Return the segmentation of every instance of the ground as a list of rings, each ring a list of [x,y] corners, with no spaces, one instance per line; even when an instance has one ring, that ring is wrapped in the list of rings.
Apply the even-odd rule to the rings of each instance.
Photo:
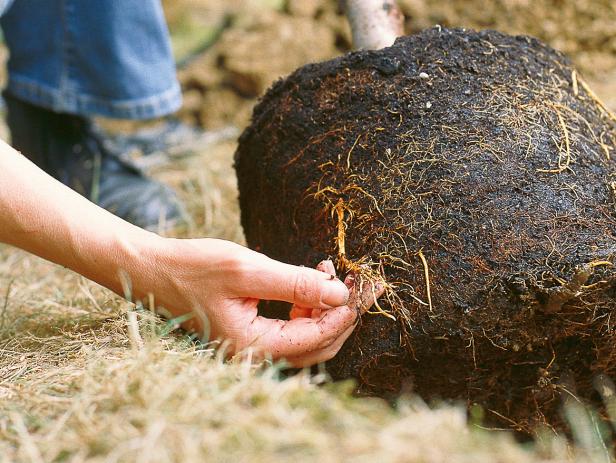
[[[280,366],[253,366],[243,363],[224,363],[207,347],[194,347],[171,325],[133,307],[122,299],[70,272],[7,246],[0,249],[0,462],[95,461],[341,461],[389,461],[518,462],[588,460],[607,461],[607,452],[592,424],[592,416],[581,407],[567,410],[578,450],[567,446],[564,440],[539,431],[536,444],[516,444],[510,435],[481,429],[481,409],[469,415],[455,404],[427,406],[416,398],[402,398],[395,408],[377,399],[357,399],[349,396],[349,384],[329,384],[326,378],[301,375],[281,380]],[[181,118],[213,130],[235,125],[239,130],[247,123],[254,100],[278,77],[307,62],[329,58],[349,49],[348,30],[334,0],[181,0],[166,3],[186,99]],[[447,2],[412,0],[402,2],[410,32],[434,23],[473,27],[497,27],[510,32],[528,31],[569,52],[602,99],[614,108],[616,101],[616,38],[616,7],[608,0],[585,1],[557,0],[534,2],[520,0]],[[174,185],[188,204],[194,222],[184,236],[212,236],[243,242],[238,213],[236,182],[231,163],[236,141],[223,135],[191,156],[152,163],[151,174]],[[105,123],[112,129],[133,130],[134,124]]]

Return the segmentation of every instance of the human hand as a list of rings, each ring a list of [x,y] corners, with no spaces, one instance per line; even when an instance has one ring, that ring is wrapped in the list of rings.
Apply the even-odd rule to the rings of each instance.
[[[333,264],[329,261],[321,262],[317,270],[285,264],[231,242],[211,239],[193,240],[165,240],[163,245],[156,253],[156,271],[135,285],[135,289],[155,288],[156,302],[176,316],[192,311],[196,315],[186,326],[200,333],[209,331],[209,339],[224,339],[230,342],[229,353],[236,353],[249,348],[261,354],[269,354],[274,359],[284,358],[294,366],[303,367],[326,361],[335,355],[352,332],[357,322],[360,311],[367,310],[383,290],[382,286],[366,285],[362,293],[358,295],[352,277],[347,278],[346,285],[336,278]],[[257,315],[257,305],[260,299],[288,301],[294,304],[291,310],[292,320],[287,321],[265,318]]]
[[[231,353],[253,348],[276,359],[285,358],[295,366],[305,366],[325,361],[334,356],[351,333],[362,309],[370,306],[382,291],[380,287],[359,292],[348,278],[346,282],[350,290],[334,276],[332,263],[322,263],[320,267],[324,272],[280,263],[231,242],[211,239],[193,240],[176,240],[164,238],[131,225],[90,202],[43,172],[9,146],[0,141],[0,241],[16,246],[71,269],[119,294],[125,294],[123,274],[129,276],[132,287],[131,297],[145,301],[153,294],[155,306],[166,308],[173,317],[193,312],[196,316],[186,326],[208,335],[209,339],[225,339],[231,342]],[[281,300],[294,303],[293,320],[287,321],[266,319],[257,315],[258,299]]]

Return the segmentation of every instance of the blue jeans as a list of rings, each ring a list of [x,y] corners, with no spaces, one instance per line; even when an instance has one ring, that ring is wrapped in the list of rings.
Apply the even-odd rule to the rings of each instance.
[[[168,33],[160,0],[0,0],[0,15],[5,10],[0,22],[10,53],[8,68],[9,77],[7,91],[12,95],[33,104],[57,111],[85,116],[98,115],[117,118],[144,119],[166,115],[178,109],[181,104],[181,93],[177,78]]]

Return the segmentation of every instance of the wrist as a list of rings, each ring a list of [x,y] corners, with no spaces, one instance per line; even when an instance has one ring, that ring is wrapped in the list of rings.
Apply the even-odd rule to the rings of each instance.
[[[104,233],[97,232],[80,233],[78,237],[72,241],[75,243],[75,264],[71,266],[73,270],[125,297],[135,300],[147,296],[147,292],[141,290],[145,282],[152,279],[156,264],[156,252],[164,238],[126,223],[119,223],[103,228]]]

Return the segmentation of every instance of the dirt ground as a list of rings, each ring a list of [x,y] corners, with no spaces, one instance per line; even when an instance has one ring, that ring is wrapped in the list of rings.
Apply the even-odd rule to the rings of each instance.
[[[303,64],[335,57],[350,50],[350,31],[337,0],[238,1],[224,2],[219,1],[181,0],[166,3],[172,29],[185,30],[195,26],[194,11],[209,20],[209,27],[218,27],[217,38],[206,51],[185,61],[179,75],[185,89],[186,99],[182,114],[185,119],[212,129],[232,122],[241,127],[247,124],[254,101],[278,78],[288,74]],[[413,33],[436,24],[449,27],[490,28],[513,34],[533,35],[567,54],[607,104],[616,109],[616,5],[610,0],[454,0],[450,1],[428,0],[400,0],[399,4],[406,16],[406,32]],[[190,20],[185,16],[187,11],[192,11]]]
[[[281,381],[278,367],[255,368],[246,364],[221,362],[211,350],[193,347],[169,325],[140,310],[134,318],[134,308],[116,296],[70,272],[14,249],[0,245],[0,462],[101,462],[268,461],[499,462],[609,461],[609,451],[602,445],[607,430],[596,428],[593,414],[579,405],[566,410],[578,450],[574,451],[563,441],[540,429],[536,446],[516,445],[509,434],[481,431],[483,410],[474,410],[468,415],[458,406],[443,405],[431,409],[416,399],[403,400],[393,410],[382,401],[352,398],[349,385],[319,387],[304,375]],[[253,105],[274,80],[303,64],[336,56],[350,49],[349,30],[335,0],[164,0],[185,95],[181,118],[210,130],[233,125],[241,129],[248,123]],[[531,32],[569,53],[600,96],[616,110],[616,6],[610,0],[450,0],[402,0],[409,32],[434,24],[474,27],[496,27],[506,32]],[[194,222],[185,236],[212,236],[243,242],[232,157],[237,143],[228,140],[209,144],[193,156],[156,164],[150,173],[174,186],[188,206]],[[135,322],[143,342],[135,335]]]

